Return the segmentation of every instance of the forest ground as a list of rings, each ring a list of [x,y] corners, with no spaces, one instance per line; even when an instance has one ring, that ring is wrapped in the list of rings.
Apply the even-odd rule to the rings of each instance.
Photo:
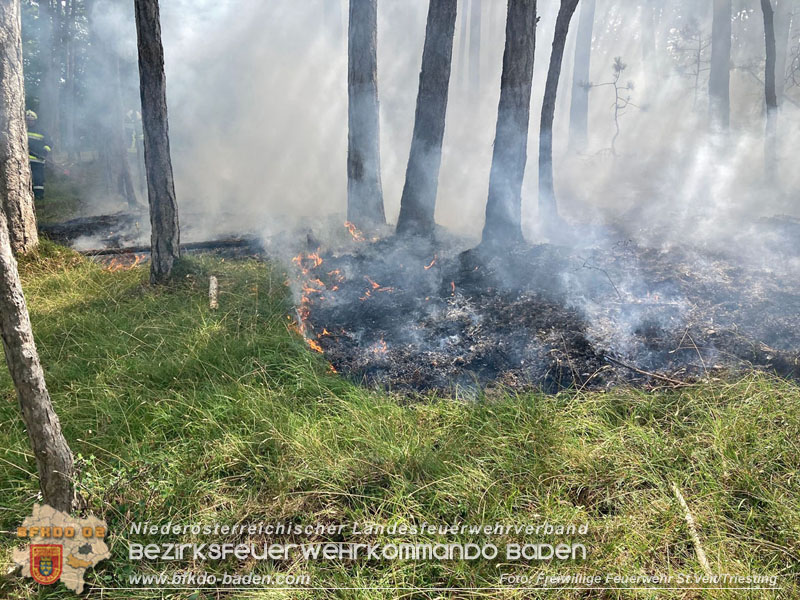
[[[79,488],[91,511],[107,520],[112,558],[87,572],[87,598],[350,598],[443,597],[439,592],[357,591],[262,591],[255,594],[100,590],[125,586],[137,567],[127,559],[128,542],[170,542],[172,538],[139,538],[128,533],[131,521],[226,523],[293,520],[299,523],[365,521],[451,523],[587,523],[588,561],[576,564],[504,565],[501,571],[534,575],[542,568],[549,573],[701,573],[682,511],[670,488],[677,483],[699,527],[703,545],[714,573],[777,574],[783,590],[742,593],[713,591],[618,591],[599,596],[578,592],[491,591],[483,596],[509,598],[797,598],[800,588],[800,387],[760,373],[733,380],[713,380],[681,389],[648,391],[619,387],[607,392],[528,393],[511,395],[496,391],[469,402],[433,396],[412,400],[359,386],[332,373],[323,356],[310,351],[293,326],[291,300],[281,267],[256,260],[226,260],[205,256],[183,260],[175,284],[155,289],[147,285],[147,267],[113,271],[46,241],[37,254],[20,265],[38,345],[55,406],[80,467]],[[256,572],[309,573],[312,587],[496,587],[501,569],[491,562],[396,562],[345,564],[322,562],[258,565]],[[36,468],[6,369],[0,375],[0,530],[12,533],[38,500]],[[14,537],[5,532],[0,538],[0,597],[10,600],[74,598],[62,583],[46,588],[8,573]],[[208,274],[220,277],[220,309],[208,308]],[[498,544],[524,540],[511,535],[493,539]],[[159,572],[162,566],[145,561],[144,572]],[[206,567],[234,570],[233,560]],[[187,568],[185,563],[171,563],[165,569]]]

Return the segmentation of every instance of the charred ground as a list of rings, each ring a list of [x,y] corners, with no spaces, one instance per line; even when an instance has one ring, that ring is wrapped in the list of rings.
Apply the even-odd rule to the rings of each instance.
[[[679,385],[700,378],[756,368],[793,378],[800,378],[800,331],[795,327],[800,310],[800,287],[797,275],[797,248],[781,236],[791,224],[780,221],[780,228],[766,221],[760,225],[776,248],[754,260],[686,245],[655,249],[630,240],[598,243],[582,249],[547,244],[499,249],[467,248],[458,240],[438,241],[392,237],[370,242],[356,234],[356,245],[345,252],[320,251],[301,254],[293,260],[299,268],[299,318],[310,345],[324,354],[338,372],[373,385],[405,391],[472,391],[497,384],[518,389],[539,388],[553,393],[566,388],[601,388],[622,383],[647,386],[656,384]]]

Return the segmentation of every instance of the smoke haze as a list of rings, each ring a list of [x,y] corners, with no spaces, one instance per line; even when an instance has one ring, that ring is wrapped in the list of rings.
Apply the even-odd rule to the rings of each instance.
[[[294,218],[343,217],[346,203],[347,100],[347,2],[336,0],[232,0],[227,2],[162,0],[162,23],[165,48],[173,162],[182,221],[201,236],[253,228],[267,234],[288,226]],[[589,139],[587,149],[579,155],[567,153],[572,67],[578,14],[573,18],[560,83],[554,131],[555,182],[560,211],[568,221],[612,225],[625,236],[643,229],[658,230],[660,242],[676,235],[729,234],[731,224],[738,228],[758,217],[779,213],[798,214],[799,173],[791,167],[791,131],[798,131],[800,112],[795,103],[784,101],[779,119],[779,181],[764,181],[763,140],[764,123],[763,76],[763,24],[757,7],[735,13],[733,61],[738,65],[731,76],[732,132],[725,140],[707,137],[707,70],[701,74],[695,102],[694,80],[678,73],[679,61],[667,49],[693,17],[702,36],[710,36],[711,14],[694,3],[669,3],[656,16],[656,58],[644,65],[640,3],[598,0],[591,63],[592,84],[610,83],[615,56],[627,65],[620,80],[633,104],[621,117],[616,157],[609,151],[614,130],[612,86],[598,86],[590,90]],[[474,237],[482,228],[488,185],[504,43],[505,3],[483,0],[480,89],[471,88],[468,75],[469,44],[458,18],[436,217],[438,224]],[[382,175],[387,218],[396,221],[411,139],[427,9],[427,1],[379,2],[378,48]],[[538,123],[558,3],[540,3],[527,169],[523,191],[523,227],[529,241],[541,241],[537,226],[537,175]],[[135,60],[135,30],[130,7],[104,2],[94,9],[105,29],[117,32],[115,48],[127,60]]]

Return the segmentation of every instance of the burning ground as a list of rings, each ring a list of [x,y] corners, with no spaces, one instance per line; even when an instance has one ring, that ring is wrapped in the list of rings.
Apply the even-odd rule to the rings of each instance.
[[[653,248],[630,240],[598,242],[588,249],[547,245],[515,247],[501,252],[469,247],[464,241],[442,235],[436,242],[395,238],[369,240],[349,224],[354,241],[345,249],[307,252],[296,256],[299,327],[313,349],[323,353],[336,371],[377,386],[406,391],[472,391],[497,384],[517,389],[540,388],[551,393],[568,388],[596,389],[622,383],[641,385],[678,385],[701,378],[756,368],[795,378],[800,377],[800,279],[798,273],[796,222],[762,222],[754,235],[777,245],[756,259],[692,247]]]

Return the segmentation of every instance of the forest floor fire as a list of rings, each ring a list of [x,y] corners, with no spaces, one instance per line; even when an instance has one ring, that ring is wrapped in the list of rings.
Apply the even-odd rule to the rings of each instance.
[[[594,389],[621,383],[640,385],[681,385],[701,378],[754,368],[800,379],[800,331],[796,326],[800,308],[800,280],[797,276],[797,253],[783,265],[752,264],[732,257],[685,248],[658,250],[627,242],[610,243],[585,251],[550,245],[517,247],[502,253],[489,253],[479,248],[460,252],[463,244],[389,238],[371,242],[350,227],[355,243],[348,252],[319,251],[297,255],[300,329],[313,349],[323,353],[336,371],[377,386],[409,392],[471,390],[497,385],[513,388],[539,388],[553,393],[568,387]]]

